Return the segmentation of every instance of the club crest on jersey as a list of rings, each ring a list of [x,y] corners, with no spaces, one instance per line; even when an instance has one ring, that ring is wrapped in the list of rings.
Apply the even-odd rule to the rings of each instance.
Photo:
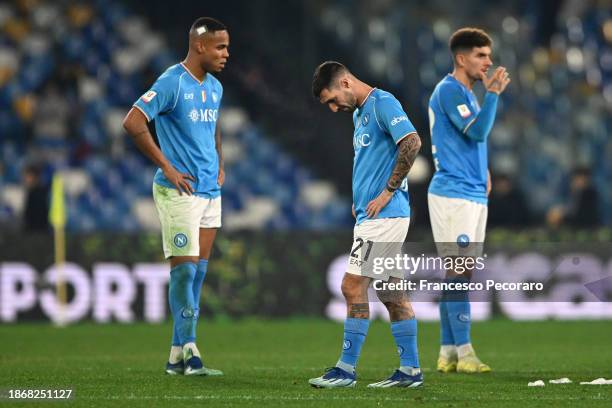
[[[156,92],[152,90],[151,90],[147,92],[141,97],[143,101],[143,102],[148,103],[156,96]]]
[[[365,126],[369,123],[369,113],[366,113],[362,119],[362,125]]]
[[[457,109],[462,118],[466,118],[470,116],[471,115],[471,111],[470,110],[466,104],[462,104],[457,106]]]
[[[206,102],[206,94],[205,90],[202,90],[201,93],[202,97],[202,101],[203,103]]]
[[[211,95],[212,99],[214,103],[217,103],[218,99],[218,97],[217,93],[213,91]]]

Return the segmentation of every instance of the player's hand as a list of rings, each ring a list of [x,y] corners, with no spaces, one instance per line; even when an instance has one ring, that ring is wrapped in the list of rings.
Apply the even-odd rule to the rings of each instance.
[[[173,166],[170,165],[162,170],[164,175],[169,182],[175,186],[181,196],[183,191],[188,195],[190,195],[194,192],[192,185],[187,181],[190,180],[195,182],[195,178],[188,174],[183,174],[177,171]]]
[[[222,187],[224,183],[225,179],[225,175],[224,170],[223,168],[219,168],[219,172],[217,182],[220,187]]]
[[[480,75],[484,86],[488,92],[493,92],[499,95],[504,91],[506,87],[511,81],[505,67],[499,66],[490,77],[487,77],[485,73],[481,72]]]
[[[490,172],[488,170],[487,175],[487,180],[486,193],[487,197],[489,196],[492,190],[492,181]]]
[[[389,202],[394,194],[385,189],[375,199],[369,202],[366,208],[366,213],[369,218],[376,218],[380,212]]]
[[[353,203],[352,208],[352,214],[353,218],[356,218],[355,207]]]

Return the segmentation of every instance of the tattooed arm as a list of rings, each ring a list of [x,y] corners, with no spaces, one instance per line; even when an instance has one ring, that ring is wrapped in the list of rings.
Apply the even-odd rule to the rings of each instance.
[[[421,147],[421,140],[416,132],[410,134],[400,141],[398,148],[399,151],[396,164],[393,170],[392,174],[387,183],[388,190],[395,191],[400,187],[403,180],[407,175],[411,168]]]
[[[411,168],[421,147],[421,142],[420,138],[416,132],[409,134],[398,143],[398,155],[396,164],[387,183],[387,188],[375,199],[371,201],[366,208],[366,212],[369,218],[375,218],[383,208],[387,205],[395,191],[400,187],[403,180],[407,175]]]

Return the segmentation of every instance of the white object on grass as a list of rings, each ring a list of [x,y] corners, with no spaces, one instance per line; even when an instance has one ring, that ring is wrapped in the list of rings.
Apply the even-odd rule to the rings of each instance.
[[[549,380],[549,383],[554,384],[565,384],[572,383],[572,382],[569,378],[565,377],[564,378],[556,379]]]
[[[612,385],[612,379],[606,380],[606,379],[602,377],[594,380],[590,382],[582,382],[579,384],[584,385]]]
[[[541,387],[545,386],[545,384],[543,380],[536,380],[538,381],[530,382],[529,381],[528,386],[531,387]]]

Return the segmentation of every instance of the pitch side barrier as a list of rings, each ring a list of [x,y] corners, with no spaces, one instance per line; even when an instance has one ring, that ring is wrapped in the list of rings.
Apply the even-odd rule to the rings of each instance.
[[[386,308],[377,301],[376,289],[406,292],[414,304],[415,311],[421,321],[438,319],[438,302],[443,292],[469,291],[473,320],[483,320],[499,315],[518,320],[563,319],[612,319],[612,244],[608,242],[528,242],[522,241],[460,247],[462,251],[442,256],[439,243],[384,243],[352,242],[352,231],[328,233],[221,233],[215,244],[203,292],[202,315],[239,317],[250,316],[281,317],[296,316],[326,316],[331,319],[343,320],[346,312],[340,286],[348,262],[363,262],[362,271],[372,277],[372,287],[369,292],[371,317],[387,318]],[[100,234],[68,236],[67,262],[59,272],[53,264],[52,240],[47,236],[4,234],[0,236],[0,321],[49,320],[112,322],[160,322],[168,319],[167,292],[169,266],[161,257],[161,243],[158,235],[122,235]],[[59,275],[66,281],[68,296],[66,304],[58,302],[56,290]],[[447,269],[453,269],[459,276],[445,278]],[[472,272],[469,280],[462,274],[461,269]],[[387,279],[391,271],[395,275],[402,278]]]

